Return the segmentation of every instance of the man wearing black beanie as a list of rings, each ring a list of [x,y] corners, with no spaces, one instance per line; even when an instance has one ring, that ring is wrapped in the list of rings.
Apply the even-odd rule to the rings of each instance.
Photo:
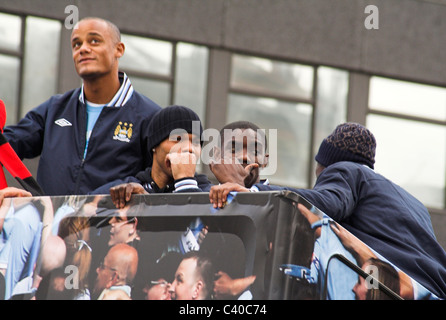
[[[132,194],[190,192],[210,191],[211,183],[205,174],[196,174],[196,165],[201,155],[201,137],[203,130],[199,116],[191,109],[184,106],[173,105],[164,108],[154,115],[147,128],[148,144],[148,149],[153,160],[152,166],[147,168],[134,176],[128,177],[111,182],[95,190],[92,194],[101,194],[110,193],[113,201],[118,208],[123,208],[130,199]]]
[[[314,189],[303,189],[257,184],[249,190],[239,185],[231,184],[211,187],[210,199],[214,206],[220,207],[226,200],[228,192],[287,190],[297,193],[337,222],[360,240],[394,264],[409,276],[438,297],[446,299],[446,252],[436,240],[429,213],[423,204],[402,188],[374,171],[376,140],[372,133],[362,125],[355,123],[345,123],[337,126],[333,133],[323,140],[315,158],[317,162],[316,174],[317,178]]]

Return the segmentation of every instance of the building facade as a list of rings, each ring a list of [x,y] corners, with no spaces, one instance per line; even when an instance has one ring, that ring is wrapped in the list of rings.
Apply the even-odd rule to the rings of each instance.
[[[0,91],[0,97],[7,106],[8,124],[17,122],[26,112],[44,101],[50,96],[79,86],[81,82],[74,69],[69,39],[75,20],[95,15],[111,20],[120,28],[127,51],[120,62],[121,69],[127,73],[136,89],[162,105],[181,104],[193,108],[200,116],[206,128],[220,129],[227,122],[243,119],[255,122],[268,133],[273,170],[266,176],[272,183],[310,189],[314,182],[314,157],[321,140],[341,122],[352,121],[365,124],[377,137],[376,170],[410,191],[429,208],[438,240],[446,248],[446,66],[444,62],[446,45],[446,0],[372,0],[127,0],[64,1],[58,0],[0,0]],[[24,161],[34,174],[37,159]],[[200,170],[210,173],[204,163]]]

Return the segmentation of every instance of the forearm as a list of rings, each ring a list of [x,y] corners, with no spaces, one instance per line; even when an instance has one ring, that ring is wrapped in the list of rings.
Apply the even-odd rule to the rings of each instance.
[[[233,296],[237,296],[244,292],[243,291],[247,290],[248,287],[253,284],[256,278],[257,277],[253,275],[248,277],[242,278],[234,279],[231,287],[231,293]]]

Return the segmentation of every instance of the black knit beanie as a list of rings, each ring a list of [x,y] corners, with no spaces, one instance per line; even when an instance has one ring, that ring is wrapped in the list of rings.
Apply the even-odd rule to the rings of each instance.
[[[162,109],[154,115],[148,126],[148,143],[149,151],[153,153],[152,149],[162,142],[164,140],[170,136],[171,132],[177,129],[185,130],[188,133],[192,133],[199,134],[200,140],[201,142],[201,137],[203,130],[199,116],[194,111],[187,107],[175,105],[171,106],[168,106]],[[199,124],[199,131],[195,129],[197,132],[193,132],[193,129],[197,127],[197,123]],[[198,122],[194,125],[193,124],[194,120]]]
[[[315,157],[316,161],[325,167],[340,161],[350,161],[364,164],[373,169],[375,161],[376,140],[372,133],[368,129],[361,125],[356,123],[345,123],[337,126],[333,133],[323,140],[321,144],[318,152]]]

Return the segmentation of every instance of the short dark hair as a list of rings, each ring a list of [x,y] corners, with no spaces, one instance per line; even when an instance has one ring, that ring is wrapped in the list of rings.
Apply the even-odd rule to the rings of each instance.
[[[117,43],[121,41],[121,34],[119,28],[112,22],[106,19],[101,18],[97,17],[84,17],[86,18],[82,18],[78,23],[82,21],[92,20],[96,20],[105,22],[107,24],[111,31],[114,37],[115,42]]]
[[[196,259],[196,269],[195,271],[199,273],[205,285],[204,287],[204,291],[206,299],[211,299],[213,293],[214,287],[214,278],[215,272],[213,264],[210,258],[206,255],[199,251],[189,251],[183,256],[183,260],[188,259]]]
[[[224,133],[226,129],[232,130],[241,129],[241,130],[250,129],[257,132],[258,133],[264,138],[265,150],[266,152],[267,148],[267,139],[265,134],[258,125],[249,121],[239,120],[241,121],[236,121],[226,124],[220,131],[220,136],[222,144],[223,144]]]

